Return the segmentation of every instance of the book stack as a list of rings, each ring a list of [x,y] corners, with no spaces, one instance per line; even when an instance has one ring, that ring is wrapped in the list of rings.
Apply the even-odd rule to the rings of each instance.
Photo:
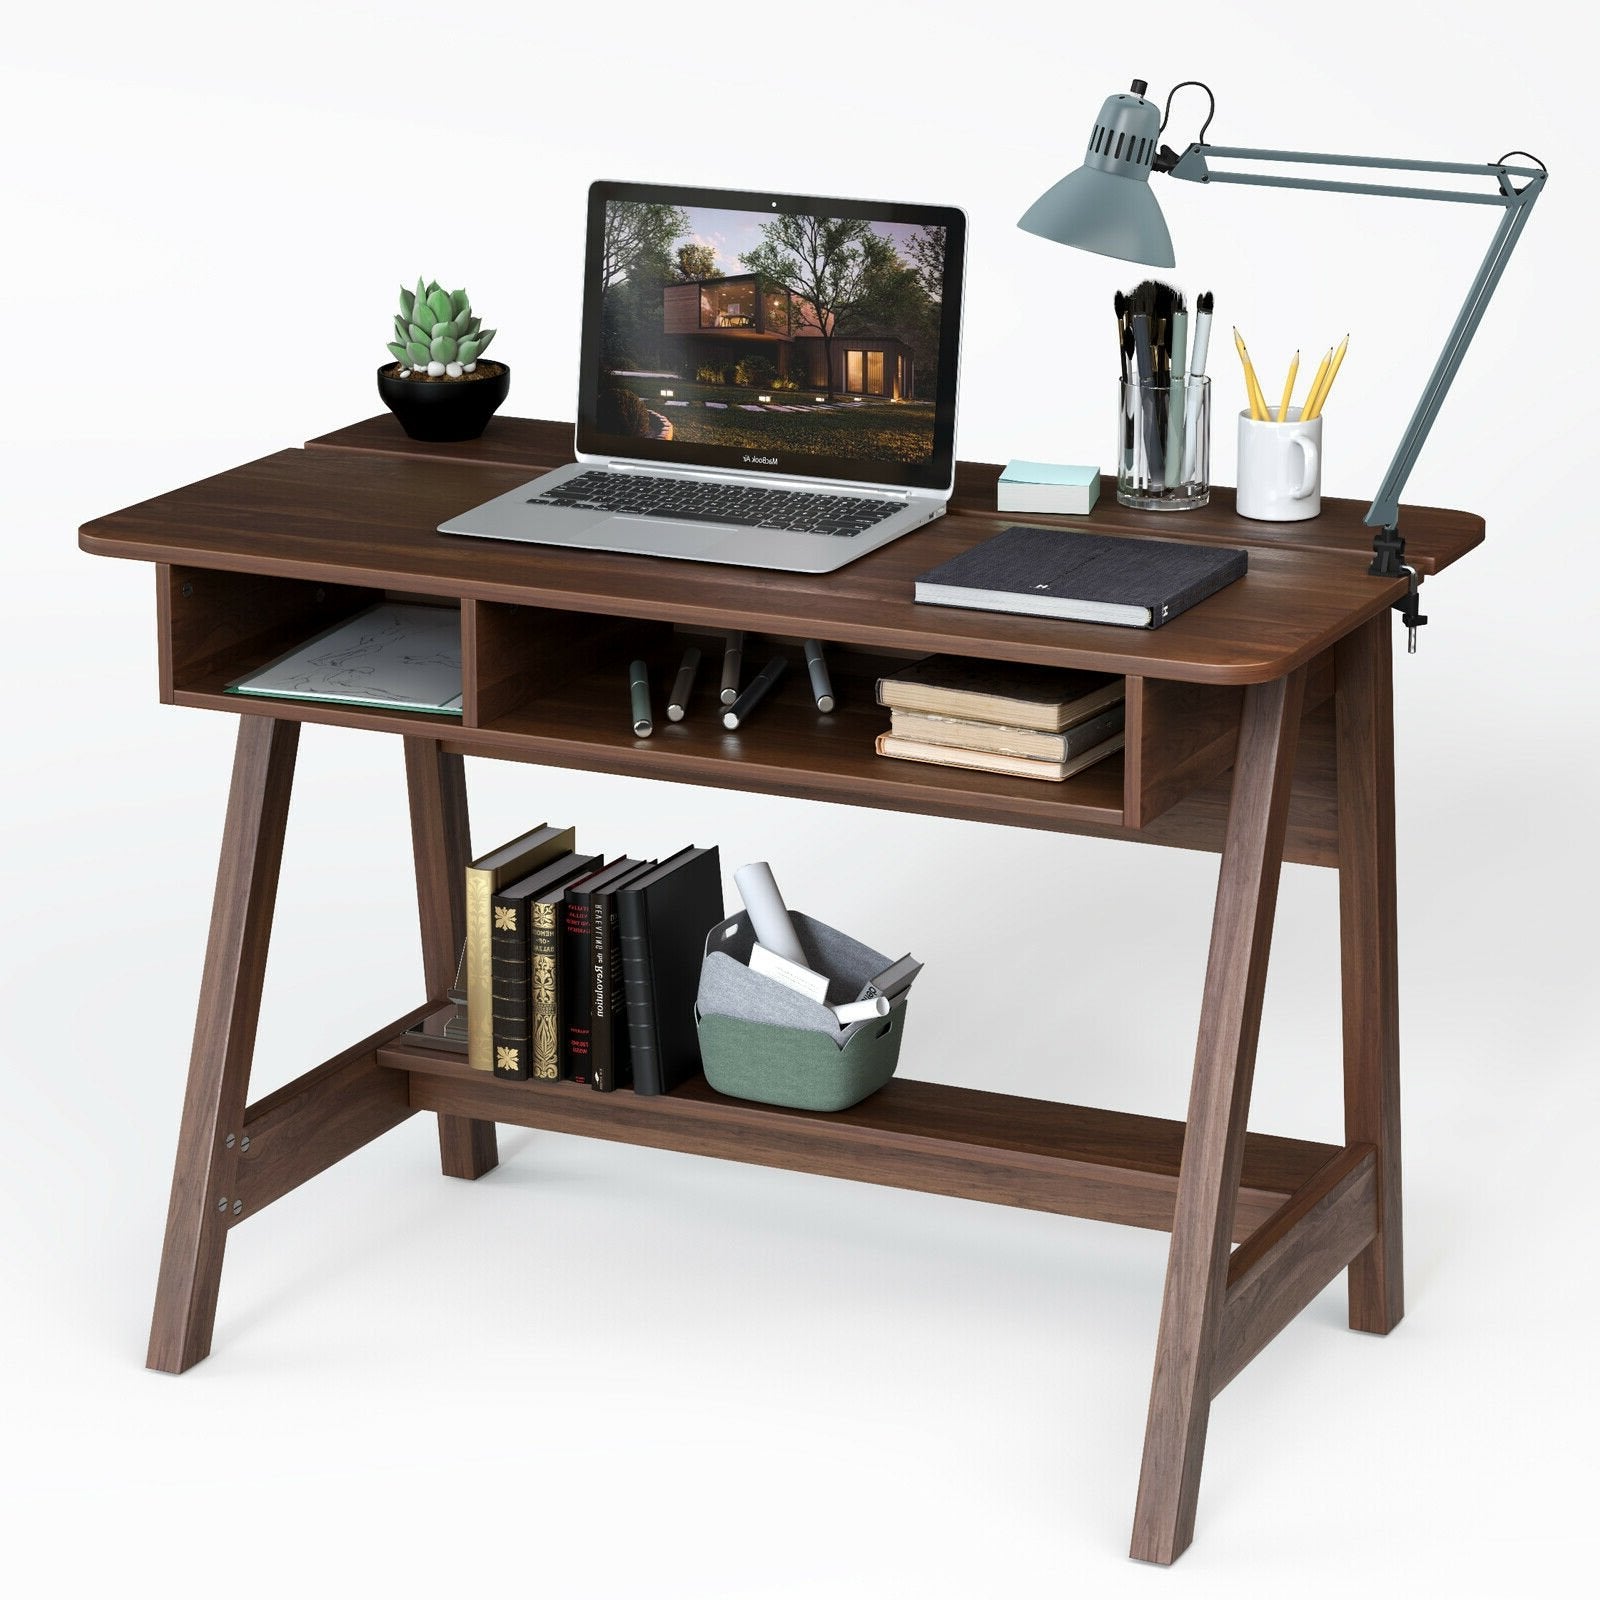
[[[605,1092],[627,1087],[644,1094],[663,1094],[700,1070],[693,1012],[704,935],[724,917],[720,865],[717,848],[687,847],[661,862],[580,854],[575,847],[575,830],[542,826],[472,863],[467,870],[466,1018],[468,1064],[499,1078],[545,1082],[573,1081]]]
[[[1116,675],[981,662],[937,655],[878,681],[877,701],[891,710],[891,730],[876,739],[877,754],[891,758],[981,770],[1059,783],[1123,748],[1125,680]]]

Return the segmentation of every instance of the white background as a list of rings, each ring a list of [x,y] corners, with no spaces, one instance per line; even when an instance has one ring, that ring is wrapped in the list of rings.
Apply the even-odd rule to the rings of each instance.
[[[1007,5],[351,5],[283,0],[273,7],[47,4],[8,24],[5,96],[6,1019],[0,1246],[0,1548],[25,1593],[79,1594],[158,1575],[169,1593],[440,1593],[456,1587],[568,1597],[1309,1593],[1557,1594],[1590,1545],[1593,1421],[1594,832],[1592,143],[1575,6]],[[1421,653],[1396,661],[1409,1316],[1388,1340],[1345,1331],[1342,1284],[1330,1290],[1224,1394],[1213,1415],[1195,1547],[1168,1576],[1125,1560],[1165,1254],[1161,1235],[505,1129],[500,1170],[473,1186],[439,1177],[431,1121],[419,1116],[231,1235],[213,1357],[181,1380],[145,1373],[143,1355],[234,727],[228,718],[157,706],[151,571],[78,553],[79,522],[370,414],[397,282],[422,275],[469,287],[514,371],[509,413],[571,415],[584,192],[600,176],[955,202],[972,218],[961,454],[1106,460],[1115,380],[1109,297],[1141,274],[1017,232],[1015,216],[1078,159],[1099,103],[1134,77],[1211,81],[1215,142],[1490,161],[1515,144],[1544,156],[1554,175],[1405,496],[1483,513],[1489,544],[1430,586]],[[1214,857],[533,768],[470,765],[479,848],[546,818],[580,823],[585,847],[646,855],[717,841],[727,865],[766,856],[802,907],[926,964],[908,1044],[910,1075],[1181,1116],[1216,872]],[[1216,292],[1218,410],[1241,402],[1226,326],[1242,324],[1270,391],[1290,354],[1354,336],[1327,418],[1328,492],[1371,493],[1495,222],[1487,210],[1159,183],[1186,290]],[[384,736],[305,730],[255,1087],[278,1084],[411,1005],[420,991],[398,745]],[[1340,1129],[1335,877],[1286,868],[1252,1122],[1326,1140]],[[1167,138],[1195,133],[1203,97],[1185,92]],[[1215,477],[1232,478],[1231,429],[1218,424]]]

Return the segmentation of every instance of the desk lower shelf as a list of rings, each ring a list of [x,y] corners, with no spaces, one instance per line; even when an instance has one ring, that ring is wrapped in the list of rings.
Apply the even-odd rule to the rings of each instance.
[[[641,1145],[1163,1230],[1172,1226],[1185,1127],[1181,1122],[899,1078],[845,1113],[823,1114],[758,1105],[721,1096],[699,1076],[664,1097],[644,1097],[625,1091],[602,1095],[585,1086],[499,1080],[468,1067],[460,1056],[395,1039],[377,1048],[376,1065],[408,1074],[410,1108]],[[1233,1237],[1243,1240],[1339,1153],[1341,1147],[1253,1133],[1247,1141]]]

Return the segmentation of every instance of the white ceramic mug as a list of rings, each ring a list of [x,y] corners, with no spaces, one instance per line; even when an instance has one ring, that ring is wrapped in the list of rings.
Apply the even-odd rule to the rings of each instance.
[[[1320,489],[1322,417],[1303,421],[1300,407],[1291,407],[1288,422],[1255,421],[1246,410],[1239,416],[1236,507],[1240,516],[1257,520],[1286,521],[1314,519],[1321,511]]]

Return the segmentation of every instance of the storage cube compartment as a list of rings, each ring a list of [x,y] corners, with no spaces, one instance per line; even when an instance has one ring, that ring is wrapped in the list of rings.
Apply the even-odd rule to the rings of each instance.
[[[1243,688],[1136,677],[1127,678],[1124,821],[1129,828],[1142,830],[1181,802],[1212,786],[1233,767],[1245,692]],[[1330,716],[1335,683],[1333,651],[1323,652],[1308,664],[1302,707],[1302,731],[1294,785],[1302,814],[1310,807],[1322,807],[1332,788],[1322,751],[1327,742],[1321,733]]]
[[[464,626],[464,650],[473,665],[465,708],[469,726],[508,731],[567,728],[577,732],[611,721],[629,727],[627,668],[634,656],[655,650],[671,637],[671,625],[579,612],[477,601],[469,606]],[[663,702],[659,721],[666,722]]]
[[[1124,822],[1131,828],[1144,827],[1190,793],[1233,765],[1243,701],[1243,689],[1129,676],[1126,699]]]
[[[740,682],[747,686],[773,656],[782,655],[788,663],[785,675],[741,730],[724,729],[719,695],[726,632],[640,620],[481,603],[475,607],[478,692],[472,720],[487,729],[568,736],[659,751],[714,751],[731,760],[780,746],[798,754],[803,743],[820,752],[870,746],[886,715],[875,703],[876,678],[916,657],[863,652],[834,644],[826,649],[837,702],[832,713],[820,713],[812,702],[802,642],[755,633],[745,634]],[[654,728],[652,737],[635,737],[630,716],[629,666],[637,658],[648,667]],[[685,720],[669,720],[667,706],[683,654],[692,646],[702,653]]]
[[[595,613],[176,566],[158,570],[161,697],[170,703],[240,711],[247,703],[225,692],[228,684],[381,600],[441,605],[459,615],[463,656],[462,715],[459,720],[380,706],[252,699],[253,713],[441,736],[453,750],[540,763],[1042,828],[1122,832],[1145,829],[1187,798],[1211,796],[1232,764],[1243,698],[1242,689],[1137,677],[1127,679],[1125,749],[1061,783],[882,758],[875,754],[875,738],[889,726],[889,712],[876,703],[876,681],[919,656],[825,642],[837,707],[821,714],[813,704],[801,641],[746,632],[742,679],[746,685],[775,653],[789,661],[785,677],[740,730],[725,730],[718,698],[724,631]],[[634,658],[647,662],[655,731],[643,739],[632,732],[628,668]],[[691,644],[703,652],[686,721],[671,723],[665,710],[679,663]],[[1305,696],[1308,714],[1322,707],[1332,693],[1331,657],[1313,662]]]
[[[407,604],[437,604],[460,617],[460,603],[419,594],[197,568],[161,566],[157,568],[161,700],[172,703],[360,725],[438,728],[451,719],[376,704],[368,706],[306,700],[282,701],[228,695],[228,685],[383,600]],[[471,665],[463,653],[464,692]]]
[[[468,701],[468,723],[506,753],[553,764],[952,816],[1010,820],[1034,828],[1064,822],[1120,826],[1123,808],[1123,760],[1119,753],[1065,783],[1038,782],[985,772],[891,760],[876,755],[875,738],[888,727],[889,713],[876,703],[876,680],[919,658],[919,653],[871,651],[825,642],[836,707],[819,713],[812,698],[801,641],[747,632],[741,680],[747,685],[775,653],[789,660],[787,674],[739,730],[725,730],[719,701],[723,632],[479,601],[467,630],[476,659],[476,693]],[[643,658],[649,671],[654,731],[650,737],[634,736],[629,704],[629,663]],[[683,652],[693,644],[703,652],[686,720],[668,720],[666,706]]]

